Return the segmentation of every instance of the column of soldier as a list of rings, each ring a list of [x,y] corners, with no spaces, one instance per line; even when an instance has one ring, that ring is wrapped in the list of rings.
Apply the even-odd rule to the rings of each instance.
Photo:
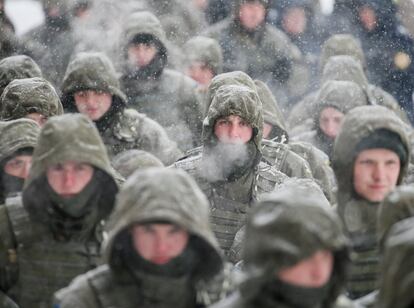
[[[322,14],[315,0],[158,1],[144,0],[42,0],[46,23],[18,37],[6,14],[4,0],[0,2],[1,35],[0,94],[0,307],[125,307],[252,307],[318,308],[339,307],[414,307],[414,225],[414,169],[411,163],[414,75],[414,47],[408,31],[399,21],[398,5],[388,0],[337,0],[330,15]]]

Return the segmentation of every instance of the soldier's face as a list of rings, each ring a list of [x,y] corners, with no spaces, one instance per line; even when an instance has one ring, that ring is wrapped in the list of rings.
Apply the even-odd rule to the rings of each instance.
[[[64,163],[53,165],[47,168],[46,174],[48,182],[52,189],[63,198],[70,198],[82,191],[85,187],[91,180],[94,174],[94,170],[92,166],[88,164],[74,161],[67,161]]]
[[[74,94],[74,98],[77,109],[80,113],[84,114],[94,121],[99,120],[110,108],[112,104],[112,95],[108,93],[104,92],[99,92],[92,90],[87,90],[83,91],[79,91]]]
[[[400,171],[400,160],[398,155],[393,151],[386,149],[368,149],[360,152],[357,157],[354,163],[353,176],[353,184],[355,192],[360,196],[369,201],[374,202],[381,202],[385,197],[397,184]]]
[[[128,47],[128,57],[129,63],[133,66],[139,67],[139,68],[147,66],[154,58],[158,51],[157,47],[152,44],[148,44],[141,43],[137,44],[133,44]]]
[[[39,113],[32,113],[28,114],[24,117],[30,119],[34,121],[41,127],[45,124],[48,119],[48,117],[43,115]]]
[[[186,74],[201,85],[207,88],[214,76],[214,75],[213,71],[206,65],[200,62],[194,62],[187,68],[186,73]]]
[[[344,114],[336,109],[331,107],[326,107],[328,108],[324,108],[320,114],[319,120],[319,124],[320,128],[325,135],[333,139],[336,138],[341,127],[344,116]]]
[[[216,122],[214,128],[214,132],[219,141],[223,143],[233,143],[244,144],[250,141],[253,135],[253,130],[252,126],[239,116],[235,115],[230,115],[230,116],[219,118]]]
[[[306,29],[307,23],[307,19],[305,9],[301,7],[294,7],[289,9],[288,9],[284,16],[283,17],[282,22],[282,26],[285,31],[291,34],[296,35],[302,34]]]
[[[176,225],[170,224],[163,224],[155,223],[153,224],[143,224],[132,226],[131,233],[133,240],[133,244],[136,252],[144,259],[158,265],[166,264],[172,259],[178,256],[183,252],[187,245],[189,237],[188,231]]]
[[[265,7],[260,3],[258,2],[249,2],[242,4],[240,7],[239,14],[239,18],[240,22],[243,26],[244,27],[249,30],[254,30],[260,26],[264,21],[266,13]]]
[[[377,25],[377,18],[375,12],[371,7],[367,6],[363,6],[363,7],[359,9],[359,17],[361,22],[363,26],[367,31],[371,31],[375,29]]]
[[[276,276],[282,281],[289,284],[301,287],[312,288],[318,288],[324,286],[329,280],[333,271],[334,258],[332,252],[325,250],[319,250],[311,256],[288,268],[281,270]]]
[[[30,155],[17,155],[6,162],[3,168],[3,171],[9,175],[16,177],[25,179],[28,177],[32,162],[32,156]]]

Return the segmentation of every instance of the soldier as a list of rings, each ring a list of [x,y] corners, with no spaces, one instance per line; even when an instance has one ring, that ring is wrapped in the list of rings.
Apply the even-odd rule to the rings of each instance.
[[[293,180],[291,185],[287,185],[276,192],[263,196],[262,200],[253,208],[246,225],[245,244],[243,256],[245,277],[240,286],[238,291],[228,298],[213,306],[214,308],[247,307],[261,308],[266,307],[337,307],[353,307],[351,303],[343,297],[339,297],[346,281],[346,272],[349,259],[347,241],[341,229],[339,219],[327,203],[325,198],[311,189],[305,196],[301,190],[297,190]]]
[[[414,216],[414,187],[407,185],[402,185],[397,187],[391,192],[387,196],[381,204],[378,213],[378,231],[377,229],[378,239],[380,244],[380,248],[383,248],[383,245],[393,225],[404,219],[410,218]]]
[[[45,23],[25,34],[22,40],[26,50],[24,53],[29,55],[34,58],[36,62],[40,65],[46,79],[52,83],[57,88],[59,88],[68,63],[75,46],[75,40],[73,34],[71,23],[71,14],[68,0],[41,0],[45,16]]]
[[[388,268],[391,263],[391,258],[395,257],[405,259],[406,250],[404,247],[408,242],[402,238],[411,233],[406,233],[407,229],[412,229],[414,212],[414,188],[407,185],[401,185],[393,190],[384,200],[380,205],[378,219],[378,228],[377,232],[381,257],[381,264],[388,264]],[[409,289],[409,284],[405,284],[408,280],[403,276],[411,274],[412,266],[407,267],[399,261],[392,270],[384,269],[380,270],[379,285],[379,289],[374,291],[358,300],[357,302],[365,307],[377,307],[384,302],[394,302],[398,297],[397,293],[403,295],[404,301],[411,299],[411,295],[408,295],[406,285]],[[394,286],[398,286],[398,290],[388,290],[391,280]],[[391,243],[397,240],[402,244],[396,245]],[[397,275],[400,280],[396,283]],[[381,296],[381,303],[378,302]],[[391,249],[390,246],[396,246]],[[401,254],[398,252],[401,248]],[[405,286],[399,284],[402,282]]]
[[[63,308],[102,307],[204,307],[218,299],[210,296],[217,294],[207,292],[207,285],[211,290],[213,283],[211,279],[220,273],[223,266],[218,245],[208,223],[208,201],[191,177],[179,170],[159,168],[153,168],[136,172],[127,181],[119,195],[115,211],[108,225],[109,233],[104,252],[107,264],[75,279],[69,287],[56,293],[56,307]],[[218,286],[219,294],[223,290]]]
[[[327,39],[324,43],[321,50],[319,61],[319,69],[316,80],[314,82],[315,90],[320,86],[320,80],[322,77],[324,68],[329,59],[334,56],[343,55],[351,56],[361,64],[363,70],[366,70],[366,65],[365,56],[359,40],[352,35],[348,34],[336,34]],[[313,111],[312,110],[317,95],[317,91],[314,91],[305,96],[303,99],[296,103],[294,107],[290,111],[289,115],[287,118],[287,122],[291,130],[296,126],[301,124],[305,121],[311,125],[312,123],[312,119],[306,116]]]
[[[329,59],[334,56],[342,55],[346,55],[350,56],[359,61],[365,72],[367,67],[364,52],[362,48],[360,40],[354,36],[350,34],[337,34],[333,35],[324,42],[322,48],[319,61],[319,70],[321,75],[325,66]]]
[[[278,103],[269,89],[263,82],[256,80],[255,83],[258,94],[263,105],[264,119],[263,138],[262,142],[263,158],[270,164],[276,167],[281,171],[290,177],[307,178],[312,178],[320,185],[329,201],[335,205],[335,198],[333,192],[336,185],[333,172],[329,165],[329,159],[324,153],[308,143],[298,141],[292,142],[289,137],[283,116],[278,106]]]
[[[185,43],[183,50],[186,56],[185,71],[186,74],[198,83],[200,92],[205,92],[214,76],[222,73],[223,67],[223,58],[221,48],[218,43],[214,39],[198,36],[191,39]]]
[[[355,9],[357,4],[359,0],[337,0],[334,2],[333,11],[329,17],[327,21],[327,26],[329,26],[329,30],[331,34],[346,33],[350,33],[354,34],[357,33],[357,21],[355,18]]]
[[[23,55],[19,55],[15,56],[12,56],[5,58],[0,61],[0,95],[2,94],[5,88],[9,83],[15,79],[21,79],[38,77],[42,78],[42,73],[39,66],[37,64],[33,59],[27,56]]]
[[[311,69],[313,77],[317,72],[317,61],[321,50],[321,46],[327,35],[325,29],[316,23],[317,15],[315,5],[315,1],[311,0],[287,0],[282,1],[273,1],[277,11],[276,25],[278,26],[301,51],[306,62]]]
[[[0,55],[0,59],[11,56],[18,53],[21,47],[21,44],[17,37],[15,33],[15,28],[12,22],[5,12],[5,0],[0,0]]]
[[[133,109],[126,109],[127,102],[125,94],[120,90],[120,86],[114,69],[109,59],[103,53],[78,53],[69,64],[62,85],[62,102],[67,111],[84,113],[95,123],[108,150],[109,156],[114,156],[128,149],[142,149],[154,154],[166,164],[170,164],[177,160],[181,155],[175,142],[171,141],[162,127],[154,121]]]
[[[369,105],[379,105],[384,106],[395,112],[398,116],[406,122],[409,123],[406,113],[401,108],[395,98],[378,86],[370,84],[365,74],[360,61],[351,56],[343,55],[339,55],[330,57],[324,68],[321,80],[322,85],[326,82],[331,80],[348,81],[352,81],[362,88],[367,98]],[[316,91],[310,94],[302,101],[297,104],[292,110],[288,119],[291,134],[294,135],[311,130],[313,121],[309,115],[313,115],[315,112],[316,97],[319,93]]]
[[[24,181],[28,176],[32,161],[33,151],[37,143],[40,128],[35,122],[27,119],[19,119],[6,122],[1,122],[0,127],[0,172],[1,176],[0,185],[0,204],[4,204],[6,198],[22,191],[23,187]]]
[[[121,85],[129,100],[129,107],[133,108],[140,112],[144,113],[156,121],[166,129],[168,136],[176,142],[181,150],[188,150],[199,143],[201,123],[201,108],[196,95],[196,83],[186,76],[178,72],[166,68],[168,55],[167,42],[164,31],[159,20],[152,14],[148,12],[138,12],[129,16],[125,24],[122,48],[121,52],[123,57],[123,74],[121,78]]]
[[[381,204],[378,212],[378,228],[377,232],[381,257],[381,264],[379,282],[379,289],[374,291],[358,300],[356,302],[364,307],[392,307],[391,303],[395,305],[398,300],[402,300],[401,307],[410,307],[405,304],[412,299],[411,291],[411,278],[407,278],[412,274],[413,266],[409,265],[408,257],[411,253],[412,247],[411,232],[414,220],[414,187],[406,185],[401,185],[393,190],[384,200]],[[384,265],[388,266],[385,269]]]
[[[269,8],[270,0],[238,0],[233,2],[232,7],[232,15],[221,22],[214,25],[206,30],[205,35],[213,38],[217,40],[222,48],[224,61],[224,71],[227,72],[238,70],[244,71],[253,78],[263,80],[269,85],[273,92],[279,99],[279,103],[284,105],[291,96],[300,95],[307,87],[307,75],[306,66],[302,62],[302,56],[299,50],[282,31],[270,25],[266,24],[266,18]],[[297,79],[299,70],[301,71],[301,79]],[[291,91],[293,87],[296,91]]]
[[[0,98],[0,119],[6,121],[22,118],[28,118],[33,120],[39,124],[39,126],[43,126],[50,117],[63,114],[63,108],[60,99],[52,85],[49,82],[42,78],[34,77],[36,78],[30,78],[14,80],[5,88],[1,97]]]
[[[237,84],[226,84],[214,90],[214,94],[206,117],[203,123],[203,148],[192,156],[175,163],[175,167],[182,168],[194,176],[196,180],[210,201],[212,228],[222,249],[227,252],[231,246],[236,233],[244,223],[247,212],[260,193],[271,191],[277,183],[283,181],[286,177],[275,168],[261,161],[262,151],[262,145],[263,119],[261,102],[258,96],[253,83],[250,78],[243,78],[243,74],[239,79],[246,84],[252,83],[253,88]],[[223,78],[223,83],[227,82]]]
[[[357,298],[367,294],[376,288],[378,269],[378,246],[376,237],[377,215],[379,205],[390,191],[402,182],[409,163],[410,147],[405,125],[397,116],[388,109],[380,106],[364,106],[355,108],[347,114],[342,125],[342,128],[335,141],[333,159],[333,167],[338,183],[338,212],[344,224],[346,233],[350,237],[355,257],[352,263],[350,281],[348,287],[348,292],[352,298]]]
[[[213,78],[207,91],[205,103],[207,108],[209,107],[215,94],[221,86],[228,85],[239,85],[246,86],[257,91],[260,100],[263,104],[264,124],[263,129],[263,133],[268,135],[265,137],[273,136],[274,141],[262,139],[262,144],[263,160],[285,174],[292,177],[311,178],[313,175],[323,189],[330,201],[334,204],[334,199],[332,195],[335,185],[335,181],[333,172],[327,163],[329,161],[325,154],[308,144],[298,143],[284,145],[288,140],[288,136],[284,122],[282,113],[280,112],[275,99],[268,87],[261,81],[254,81],[246,74],[239,71],[220,74]]]
[[[315,148],[311,145],[297,142],[291,143],[287,146],[285,144],[288,140],[288,135],[285,127],[283,123],[283,117],[278,107],[275,99],[268,87],[262,82],[258,81],[254,81],[246,74],[238,71],[220,74],[214,77],[207,91],[205,103],[207,108],[209,107],[215,94],[221,86],[228,85],[239,85],[246,86],[257,91],[260,100],[263,104],[264,123],[263,132],[268,138],[270,133],[281,134],[274,137],[276,143],[262,138],[262,144],[263,160],[288,176],[307,178],[314,176],[323,189],[330,201],[334,204],[334,198],[332,192],[335,186],[335,182],[334,175],[328,164],[329,160],[324,153]],[[265,124],[271,124],[271,130],[269,131],[269,126]],[[299,158],[296,153],[300,156]]]
[[[361,88],[353,82],[349,81],[327,81],[321,88],[315,100],[315,111],[313,119],[313,130],[309,132],[305,132],[291,139],[308,142],[314,145],[328,155],[330,159],[332,158],[333,146],[336,137],[340,129],[344,116],[354,107],[368,105],[367,97]]]
[[[283,117],[275,99],[269,88],[262,82],[258,80],[254,80],[256,89],[263,106],[264,121],[262,147],[264,160],[276,167],[282,172],[290,177],[307,178],[312,178],[312,171],[307,161],[303,158],[289,149],[287,143],[289,138],[287,132],[283,129],[284,125]]]
[[[200,11],[189,1],[175,0],[162,1],[152,0],[145,0],[141,2],[145,9],[153,13],[160,20],[168,39],[178,46],[180,46],[193,36],[197,35],[206,24],[204,17]]]
[[[414,42],[402,27],[396,15],[396,5],[393,1],[375,0],[360,0],[356,8],[355,13],[360,37],[365,53],[367,61],[369,80],[373,83],[378,85],[395,97],[400,104],[410,117],[411,122],[414,123],[412,96],[414,89]]]
[[[407,308],[412,307],[414,303],[414,299],[412,290],[414,286],[414,282],[412,277],[414,265],[412,256],[414,252],[414,242],[413,244],[414,232],[413,225],[414,221],[413,218],[407,218],[395,224],[391,229],[384,244],[384,255],[382,259],[380,286],[378,296],[378,301],[374,307],[387,308],[396,307]]]
[[[0,208],[0,244],[2,253],[0,257],[2,269],[18,281],[9,292],[21,307],[50,307],[53,293],[65,286],[76,276],[98,266],[102,236],[102,221],[106,219],[112,210],[118,190],[105,148],[94,125],[85,116],[77,114],[69,114],[51,118],[42,129],[33,156],[33,163],[22,194],[22,199],[16,198],[6,200],[6,205]],[[9,280],[10,285],[14,282]]]

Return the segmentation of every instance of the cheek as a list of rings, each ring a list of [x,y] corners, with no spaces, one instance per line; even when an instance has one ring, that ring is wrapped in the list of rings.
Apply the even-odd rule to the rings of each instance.
[[[110,99],[106,98],[103,98],[101,101],[100,107],[101,105],[101,111],[104,112],[108,111],[110,108],[112,103]]]
[[[81,99],[75,99],[75,105],[78,111],[82,111],[86,109],[87,105],[85,101]]]
[[[188,235],[184,234],[178,234],[170,239],[170,251],[172,256],[174,257],[180,255],[186,247],[188,242]]]
[[[396,186],[400,172],[400,166],[398,165],[397,166],[396,165],[394,169],[393,167],[391,172],[390,170],[391,177],[390,175],[391,184],[394,186]]]
[[[242,130],[243,134],[243,141],[246,142],[250,141],[253,135],[253,130],[250,126],[246,126],[245,128],[244,126]]]
[[[368,168],[364,168],[361,166],[357,166],[359,167],[354,168],[353,177],[354,188],[358,191],[361,186],[368,180],[365,180],[369,177],[370,171]]]
[[[54,172],[50,172],[48,173],[47,174],[47,179],[50,186],[55,192],[59,192],[62,185],[62,178],[64,177],[59,174]]]
[[[151,237],[149,235],[141,234],[140,235],[133,238],[133,243],[135,251],[143,258],[148,260],[152,257],[153,253],[153,249]]]
[[[78,173],[76,177],[78,179],[77,184],[77,185],[79,188],[79,190],[82,190],[91,180],[93,175],[93,171],[85,171]]]
[[[221,141],[228,136],[228,131],[227,127],[226,127],[222,125],[216,125],[214,128],[214,133],[217,138]]]

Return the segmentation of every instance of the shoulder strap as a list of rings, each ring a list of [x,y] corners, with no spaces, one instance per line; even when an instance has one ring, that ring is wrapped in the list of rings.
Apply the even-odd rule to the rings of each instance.
[[[288,177],[284,174],[276,169],[276,168],[265,163],[261,162],[258,167],[253,185],[253,197],[256,201],[260,195],[260,194],[270,192],[274,190],[276,186],[284,182]]]
[[[12,231],[17,245],[23,244],[28,242],[33,236],[33,226],[28,213],[24,207],[22,203],[22,199],[20,195],[19,196],[11,197],[6,200],[6,204],[7,212],[9,216]]]
[[[270,165],[275,167],[277,170],[281,170],[284,162],[288,153],[288,147],[284,144],[279,143],[267,140],[263,140],[262,145],[263,156],[262,157],[263,160]]]

